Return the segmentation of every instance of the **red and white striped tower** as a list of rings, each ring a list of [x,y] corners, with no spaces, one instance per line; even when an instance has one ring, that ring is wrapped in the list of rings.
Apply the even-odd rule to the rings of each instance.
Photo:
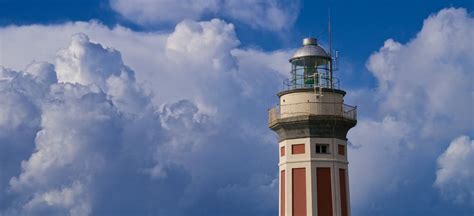
[[[276,132],[279,137],[280,158],[279,163],[280,178],[279,201],[279,216],[351,216],[350,207],[348,176],[347,143],[347,131],[356,125],[356,107],[345,105],[343,99],[346,92],[340,89],[338,80],[333,77],[333,58],[317,42],[316,38],[305,38],[303,42],[303,46],[297,50],[293,57],[289,60],[291,64],[291,77],[285,82],[287,89],[278,93],[279,105],[269,110],[269,128]]]

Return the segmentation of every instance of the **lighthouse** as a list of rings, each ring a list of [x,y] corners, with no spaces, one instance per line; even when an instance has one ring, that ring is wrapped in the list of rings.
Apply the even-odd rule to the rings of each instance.
[[[356,107],[344,104],[345,91],[340,88],[339,80],[333,76],[334,68],[334,58],[321,46],[315,38],[305,38],[302,45],[289,60],[291,65],[290,78],[284,81],[285,89],[278,93],[279,104],[269,110],[268,127],[278,134],[279,150],[279,216],[351,216],[350,208],[347,147],[347,132],[357,124],[357,113]]]

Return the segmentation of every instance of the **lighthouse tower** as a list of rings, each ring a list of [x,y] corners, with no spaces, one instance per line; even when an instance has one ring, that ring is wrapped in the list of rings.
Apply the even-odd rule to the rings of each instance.
[[[285,81],[286,89],[278,93],[279,105],[269,110],[269,128],[276,132],[279,138],[279,216],[351,216],[350,208],[347,152],[347,131],[356,125],[356,107],[344,104],[343,96],[347,93],[340,88],[339,81],[333,75],[333,57],[320,46],[315,38],[304,38],[302,47],[298,49],[290,60],[291,66],[291,77]]]

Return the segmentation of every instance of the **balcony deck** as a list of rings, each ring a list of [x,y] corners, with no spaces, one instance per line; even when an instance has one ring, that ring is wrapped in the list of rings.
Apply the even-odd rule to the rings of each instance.
[[[357,107],[348,105],[343,103],[314,102],[307,102],[303,103],[292,104],[282,105],[278,105],[268,110],[268,122],[269,126],[275,124],[277,120],[291,117],[308,116],[334,116],[341,117],[348,120],[353,121],[357,121]]]

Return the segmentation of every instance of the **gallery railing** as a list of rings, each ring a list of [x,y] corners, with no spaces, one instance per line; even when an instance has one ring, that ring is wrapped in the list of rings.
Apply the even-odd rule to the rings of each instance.
[[[344,118],[351,120],[357,120],[357,107],[341,103],[321,102],[305,102],[303,103],[288,104],[282,105],[278,105],[268,110],[268,123],[271,124],[277,120],[283,118],[299,116],[318,115],[328,115],[341,116]]]

